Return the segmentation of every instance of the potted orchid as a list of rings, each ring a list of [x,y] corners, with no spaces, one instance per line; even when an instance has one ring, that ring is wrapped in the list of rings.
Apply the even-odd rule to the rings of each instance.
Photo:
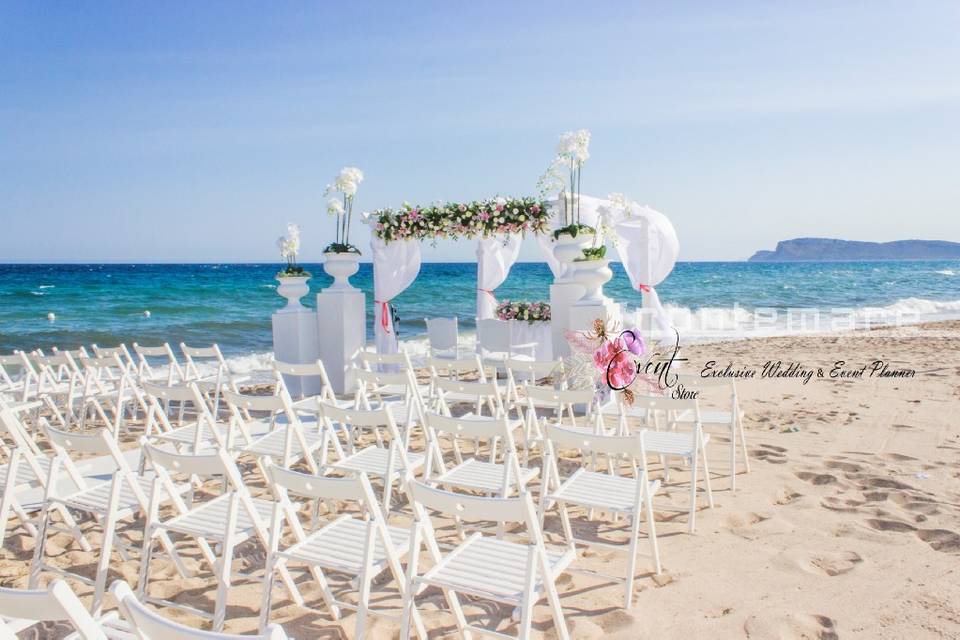
[[[324,249],[324,269],[334,280],[331,290],[350,291],[354,290],[348,279],[359,270],[359,249],[350,243],[350,234],[355,196],[359,185],[364,180],[363,172],[355,167],[344,167],[335,178],[333,184],[326,186],[325,195],[338,194],[329,198],[327,205],[327,213],[336,219],[336,240]]]
[[[280,312],[294,312],[304,309],[299,300],[310,291],[307,282],[312,275],[296,262],[300,247],[300,231],[299,226],[293,223],[288,223],[286,235],[278,238],[276,243],[281,257],[287,264],[275,275],[279,283],[277,290],[280,295],[287,299],[287,305]]]
[[[593,241],[596,231],[593,227],[582,223],[580,213],[582,167],[589,157],[589,145],[591,134],[588,130],[570,131],[561,135],[557,150],[557,154],[550,166],[539,181],[541,195],[559,189],[559,203],[562,226],[553,232],[555,245],[554,254],[562,269],[557,282],[571,282],[572,271],[571,264]]]
[[[606,258],[607,248],[602,239],[608,237],[616,245],[616,235],[611,230],[614,213],[619,211],[628,218],[631,214],[629,201],[622,193],[608,194],[609,206],[603,206],[598,209],[597,232],[591,245],[581,250],[581,255],[573,260],[573,280],[584,287],[585,293],[576,305],[588,305],[601,304],[606,300],[601,289],[611,278],[613,274],[608,265],[610,261]]]

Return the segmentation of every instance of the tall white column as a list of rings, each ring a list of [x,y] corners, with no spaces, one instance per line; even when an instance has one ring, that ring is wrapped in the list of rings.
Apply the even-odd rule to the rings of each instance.
[[[356,289],[336,290],[326,289],[317,295],[317,306],[316,323],[318,335],[319,355],[328,373],[334,392],[338,394],[350,394],[355,391],[356,383],[353,368],[357,355],[366,345],[366,301],[364,292]]]
[[[552,353],[553,358],[561,358],[570,355],[570,350],[564,334],[566,330],[571,328],[570,309],[586,292],[583,286],[573,282],[556,282],[550,286],[551,322],[551,331]]]
[[[303,307],[293,310],[282,310],[272,315],[274,356],[277,361],[296,364],[315,363],[318,357],[317,313],[312,310]],[[295,397],[302,395],[314,395],[320,393],[320,377],[308,378],[285,376],[284,380],[291,394]]]

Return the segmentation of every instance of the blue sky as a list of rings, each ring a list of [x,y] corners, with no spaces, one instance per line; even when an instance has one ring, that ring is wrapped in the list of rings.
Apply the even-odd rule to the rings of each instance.
[[[550,2],[243,3],[239,2],[0,3],[0,261],[274,261],[274,241],[289,220],[301,223],[305,261],[316,260],[334,230],[324,211],[323,187],[343,165],[356,165],[367,173],[357,199],[357,210],[415,202],[532,194],[561,132],[579,127],[592,130],[591,158],[583,172],[583,192],[601,196],[617,190],[664,212],[675,222],[685,260],[742,259],[785,238],[811,235],[866,240],[914,238],[960,240],[960,4],[953,2],[639,3]],[[473,260],[474,244],[462,241],[424,250],[424,260]],[[354,226],[354,243],[367,248],[366,229]],[[538,260],[536,244],[527,240],[522,259]]]

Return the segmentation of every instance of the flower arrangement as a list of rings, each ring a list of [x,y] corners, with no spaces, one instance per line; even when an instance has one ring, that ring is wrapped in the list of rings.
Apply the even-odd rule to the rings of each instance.
[[[575,262],[602,260],[606,255],[607,247],[600,243],[603,238],[609,237],[615,246],[617,242],[617,235],[612,232],[611,219],[616,211],[628,218],[632,216],[632,209],[628,198],[620,193],[612,193],[607,196],[611,205],[600,207],[598,211],[597,232],[591,247],[585,248],[581,251],[582,257],[575,259]]]
[[[387,242],[410,239],[429,240],[484,237],[496,234],[517,233],[545,233],[549,213],[544,204],[533,198],[497,198],[467,203],[441,203],[428,206],[411,205],[406,203],[398,210],[388,208],[377,210],[368,214],[375,236]]]
[[[508,300],[504,300],[499,303],[496,309],[497,318],[504,321],[515,320],[519,320],[526,321],[531,324],[535,322],[547,322],[551,320],[551,307],[549,303],[544,301],[526,302],[513,302]]]
[[[648,375],[639,373],[642,367],[641,357],[647,349],[638,329],[633,328],[620,331],[615,327],[609,327],[602,319],[595,319],[591,332],[566,331],[565,336],[572,350],[568,381],[573,388],[591,387],[596,391],[598,401],[605,402],[612,393],[620,393],[626,405],[632,405],[637,393],[648,394],[658,389],[657,380]]]
[[[539,178],[538,185],[541,195],[559,190],[563,206],[564,226],[553,232],[556,239],[565,234],[575,237],[581,233],[596,233],[594,228],[581,223],[580,214],[581,181],[582,167],[589,157],[589,144],[591,135],[589,130],[583,129],[576,131],[569,131],[562,134],[559,141],[556,156],[544,174]]]
[[[333,184],[327,186],[323,195],[327,196],[333,193],[340,193],[339,197],[330,197],[327,204],[327,214],[336,217],[336,240],[324,249],[324,253],[353,253],[360,254],[359,250],[351,244],[349,238],[352,219],[354,199],[359,185],[363,180],[364,176],[362,171],[355,167],[344,167],[335,178]]]
[[[286,266],[276,276],[280,278],[287,277],[310,277],[311,274],[298,265],[296,261],[300,246],[300,231],[299,226],[293,223],[288,223],[287,228],[287,235],[278,237],[276,244],[280,252],[280,257],[286,261]]]

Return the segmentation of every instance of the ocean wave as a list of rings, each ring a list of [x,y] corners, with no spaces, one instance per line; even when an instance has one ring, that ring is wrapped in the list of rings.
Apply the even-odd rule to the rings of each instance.
[[[55,288],[55,285],[39,285],[38,288],[39,289]]]
[[[956,275],[954,271],[951,269],[944,269],[942,270],[937,270],[935,273],[942,275],[948,276],[952,276]]]

